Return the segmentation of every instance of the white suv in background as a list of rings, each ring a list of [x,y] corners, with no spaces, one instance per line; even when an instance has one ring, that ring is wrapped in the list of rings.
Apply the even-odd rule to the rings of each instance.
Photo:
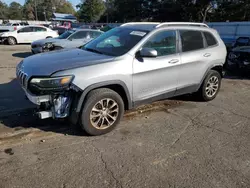
[[[58,37],[59,36],[57,32],[50,29],[42,26],[30,25],[29,26],[25,26],[16,30],[2,33],[1,35],[0,33],[0,40],[1,38],[4,43],[5,41],[10,45],[14,45],[20,43],[32,43],[33,41],[41,39]]]

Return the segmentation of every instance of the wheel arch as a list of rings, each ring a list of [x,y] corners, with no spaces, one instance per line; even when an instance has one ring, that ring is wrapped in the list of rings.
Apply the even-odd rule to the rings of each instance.
[[[108,88],[118,93],[122,98],[124,102],[125,109],[127,110],[132,108],[132,102],[130,94],[128,88],[124,82],[119,80],[114,80],[110,81],[107,81],[93,84],[87,87],[82,93],[78,101],[78,103],[76,109],[76,113],[79,113],[81,110],[87,95],[88,95],[89,92],[95,89],[104,88]]]
[[[200,88],[205,79],[208,74],[208,73],[210,70],[214,70],[220,73],[221,77],[223,77],[223,65],[221,64],[217,64],[219,65],[214,65],[208,68],[204,75],[203,76],[201,81],[197,88],[197,90]]]

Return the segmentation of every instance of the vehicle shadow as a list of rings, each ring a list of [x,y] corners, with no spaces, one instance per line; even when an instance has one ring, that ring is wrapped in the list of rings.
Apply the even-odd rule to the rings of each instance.
[[[13,53],[12,55],[13,57],[24,58],[31,56],[33,54],[30,52],[22,52],[18,53]]]
[[[25,99],[25,94],[21,87],[16,79],[12,79],[9,83],[0,84],[0,131],[7,130],[12,132],[17,130],[21,130],[29,128],[35,128],[47,132],[51,132],[70,135],[79,136],[88,136],[85,132],[81,130],[80,126],[73,125],[66,120],[59,120],[47,119],[43,120],[39,119],[36,114],[37,110],[36,106],[31,103],[26,97]]]

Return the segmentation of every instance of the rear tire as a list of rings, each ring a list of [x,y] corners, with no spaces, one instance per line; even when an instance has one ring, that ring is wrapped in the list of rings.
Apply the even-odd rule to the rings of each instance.
[[[8,37],[7,41],[9,45],[16,45],[17,43],[16,39],[13,37]]]
[[[114,91],[110,89],[106,88],[101,88],[92,91],[88,94],[82,110],[80,121],[81,128],[85,131],[90,135],[94,136],[101,135],[105,134],[113,130],[119,123],[124,113],[124,103],[120,95]]]
[[[221,85],[221,76],[219,72],[214,70],[210,70],[207,75],[202,84],[198,92],[197,93],[199,98],[203,101],[210,101],[214,99],[217,95],[220,89]]]

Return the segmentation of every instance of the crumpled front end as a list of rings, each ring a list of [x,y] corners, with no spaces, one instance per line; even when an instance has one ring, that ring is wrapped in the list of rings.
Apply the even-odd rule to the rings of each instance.
[[[23,71],[22,62],[17,67],[16,74],[17,78],[25,93],[28,99],[33,103],[38,106],[39,110],[38,115],[41,119],[50,118],[59,119],[68,117],[70,114],[71,105],[74,98],[80,90],[75,86],[71,83],[73,79],[73,76],[54,77],[44,78],[36,78],[30,77]]]

